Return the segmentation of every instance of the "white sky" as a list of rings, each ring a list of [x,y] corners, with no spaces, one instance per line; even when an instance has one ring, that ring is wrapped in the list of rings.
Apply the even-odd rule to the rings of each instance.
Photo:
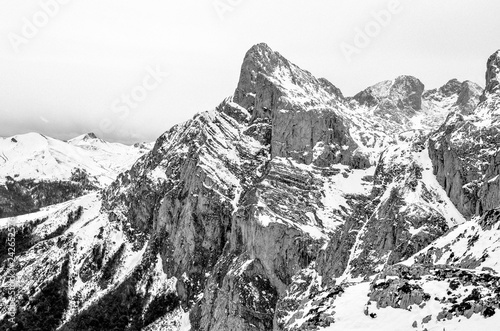
[[[353,44],[356,29],[361,29],[374,20],[371,13],[387,8],[390,0],[152,0],[70,0],[31,38],[15,52],[9,39],[13,33],[23,37],[24,18],[30,21],[41,10],[40,3],[50,0],[0,0],[0,137],[33,131],[64,139],[92,131],[108,140],[128,142],[154,139],[173,125],[189,119],[194,113],[214,108],[235,90],[244,53],[255,43],[265,42],[290,60],[318,77],[325,77],[349,96],[377,82],[404,74],[415,75],[429,88],[439,87],[452,78],[473,80],[483,86],[486,59],[500,46],[500,0],[401,0],[401,9],[370,43],[348,62],[340,48],[342,42]],[[112,112],[112,105],[124,94],[128,94],[148,76],[147,67],[158,67],[170,75],[126,114]],[[215,2],[232,6],[221,18],[213,7]],[[114,126],[102,132],[102,123],[107,119]]]

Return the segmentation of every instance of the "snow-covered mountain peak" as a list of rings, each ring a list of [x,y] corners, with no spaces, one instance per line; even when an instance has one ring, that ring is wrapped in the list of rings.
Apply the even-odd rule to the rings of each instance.
[[[91,132],[89,133],[87,133],[84,137],[84,138],[91,139],[95,139],[98,137],[94,134],[96,133]]]
[[[454,79],[449,80],[447,83],[440,87],[436,89],[428,90],[424,92],[423,97],[424,99],[433,100],[438,100],[438,101],[442,98],[444,98],[452,96],[452,95],[460,93],[460,91],[462,87],[462,82],[461,82],[454,78]]]
[[[450,95],[454,93],[456,93],[460,90],[462,83],[458,79],[454,78],[452,79],[450,79],[446,84],[441,87],[440,86],[440,91],[445,95]]]
[[[355,95],[353,99],[357,101],[360,106],[374,107],[380,105],[380,108],[382,108],[393,111],[417,111],[421,109],[421,99],[424,86],[417,78],[407,75],[403,75],[391,80],[383,81],[371,86]]]
[[[42,144],[47,143],[48,139],[45,135],[39,133],[33,132],[28,132],[30,133],[21,134],[10,137],[10,142],[14,143],[33,144]],[[7,139],[7,137],[0,137],[0,139]]]
[[[423,99],[423,109],[431,114],[434,122],[442,123],[446,117],[451,112],[457,112],[464,115],[471,114],[479,102],[479,99],[484,90],[476,83],[469,81],[460,82],[456,79],[452,79],[439,88],[425,91],[422,97]]]
[[[80,142],[92,142],[94,141],[105,142],[104,140],[99,138],[95,133],[91,132],[84,134],[71,139],[67,141],[74,144],[78,144]]]
[[[45,180],[70,180],[75,170],[80,169],[85,171],[96,180],[96,184],[100,186],[109,184],[115,178],[117,174],[129,168],[139,157],[147,152],[146,145],[137,147],[129,146],[117,143],[108,143],[92,134],[88,134],[77,137],[66,142],[61,140],[48,137],[38,133],[28,133],[0,139],[0,183],[4,182],[6,177],[9,176],[17,180],[27,179],[36,181]]]
[[[113,150],[117,151],[129,146],[118,143],[111,143],[105,140],[100,138],[95,134],[91,132],[91,133],[84,134],[71,139],[66,142],[69,144],[82,148],[86,149],[99,150],[99,149],[104,150]]]
[[[280,54],[274,51],[265,44],[259,44],[252,47],[246,54],[241,69],[240,78],[234,96],[234,101],[241,106],[250,110],[255,118],[269,118],[270,114],[278,110],[290,110],[297,111],[335,107],[339,101],[343,99],[340,90],[325,79],[318,79],[309,72],[300,68],[286,59]]]

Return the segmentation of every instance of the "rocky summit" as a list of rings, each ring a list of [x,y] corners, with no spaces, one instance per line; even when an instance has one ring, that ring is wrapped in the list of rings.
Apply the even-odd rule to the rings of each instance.
[[[166,330],[187,331],[468,330],[479,327],[494,331],[500,323],[500,106],[500,50],[487,60],[485,89],[472,82],[452,79],[439,88],[429,90],[414,76],[402,76],[375,84],[352,97],[345,97],[335,85],[302,69],[265,44],[257,44],[245,54],[236,91],[214,108],[168,130],[157,139],[153,147],[102,189],[18,217],[0,219],[0,234],[4,242],[15,226],[17,249],[13,263],[4,251],[0,257],[1,278],[13,277],[17,283],[14,292],[2,287],[0,311],[0,330]],[[89,133],[71,144],[88,146],[98,138]],[[17,307],[13,319],[10,305]]]

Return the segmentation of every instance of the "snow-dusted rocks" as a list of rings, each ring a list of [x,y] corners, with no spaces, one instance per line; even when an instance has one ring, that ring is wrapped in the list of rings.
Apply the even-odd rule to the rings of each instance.
[[[475,108],[479,102],[480,97],[484,90],[478,85],[470,81],[459,82],[458,80],[452,79],[440,88],[426,91],[423,95],[423,108],[444,114],[440,122],[443,122],[446,115],[452,110],[457,111],[464,115],[469,115]]]
[[[369,167],[369,162],[365,156],[357,152],[358,146],[351,136],[342,116],[346,107],[344,99],[340,91],[325,79],[319,79],[285,59],[282,55],[272,50],[265,44],[260,44],[253,47],[247,52],[242,66],[240,78],[235,94],[234,101],[244,108],[248,109],[254,119],[271,119],[272,126],[271,147],[272,157],[290,157],[300,162],[307,164],[315,163],[325,165],[337,163],[351,164],[364,168]]]
[[[422,108],[422,95],[424,91],[424,85],[417,78],[410,76],[399,76],[393,81],[384,81],[370,87],[354,96],[353,99],[357,101],[360,106],[365,106],[369,108],[375,108],[375,112],[384,117],[388,117],[399,123],[403,123],[404,119],[412,116]]]
[[[485,96],[482,98],[482,102],[486,98],[488,94],[493,94],[497,93],[500,89],[500,51],[498,51],[493,54],[489,58],[487,63],[486,80]]]
[[[341,91],[325,79],[317,79],[310,73],[300,68],[286,59],[280,54],[265,44],[259,44],[252,47],[246,54],[241,69],[240,78],[234,96],[234,101],[243,107],[249,109],[252,113],[254,118],[259,117],[271,117],[276,110],[309,110],[317,108],[334,107],[342,97]]]
[[[487,87],[482,96],[482,100],[471,114],[463,115],[458,111],[453,111],[447,118],[443,126],[432,134],[429,142],[431,158],[433,162],[434,171],[439,181],[453,202],[466,217],[470,217],[475,214],[480,215],[485,211],[498,206],[498,189],[497,176],[500,172],[498,165],[498,144],[500,137],[499,131],[500,125],[497,116],[497,107],[500,103],[500,95],[497,94],[494,82],[495,78],[497,52],[488,60],[487,79]]]

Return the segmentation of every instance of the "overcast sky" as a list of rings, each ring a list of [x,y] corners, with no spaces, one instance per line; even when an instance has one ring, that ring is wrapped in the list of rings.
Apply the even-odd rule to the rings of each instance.
[[[108,140],[130,143],[136,141],[152,141],[173,125],[188,119],[197,112],[212,109],[234,92],[245,52],[254,44],[264,42],[301,67],[329,80],[347,95],[352,95],[372,84],[404,74],[417,76],[429,88],[439,87],[452,78],[475,81],[483,87],[486,60],[500,45],[500,1],[496,0],[400,0],[399,6],[392,1],[357,0],[65,0],[0,0],[0,137],[35,131],[64,140],[91,131]],[[372,36],[359,37],[359,31],[368,31]]]

